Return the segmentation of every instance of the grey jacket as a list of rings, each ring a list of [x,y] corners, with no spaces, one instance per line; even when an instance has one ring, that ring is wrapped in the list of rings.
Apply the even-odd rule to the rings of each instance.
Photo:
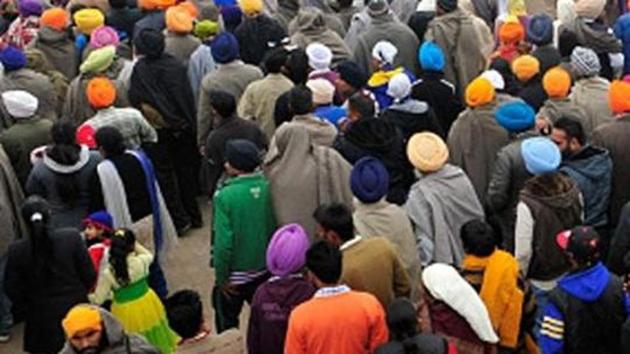
[[[160,351],[148,343],[145,339],[138,335],[125,333],[121,325],[110,313],[99,307],[92,306],[100,311],[102,320],[104,335],[106,336],[108,345],[106,348],[100,348],[99,354],[160,354]],[[79,354],[68,341],[59,354]]]

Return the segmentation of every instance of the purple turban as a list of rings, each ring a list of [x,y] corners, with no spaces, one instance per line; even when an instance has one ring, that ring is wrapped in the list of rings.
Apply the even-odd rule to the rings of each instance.
[[[294,273],[301,269],[305,263],[305,255],[310,245],[309,239],[304,229],[299,224],[290,224],[282,227],[275,232],[267,248],[267,268],[273,275],[281,277]]]
[[[20,16],[24,17],[35,16],[39,16],[43,13],[43,8],[42,3],[38,0],[20,0],[18,5],[18,9]]]

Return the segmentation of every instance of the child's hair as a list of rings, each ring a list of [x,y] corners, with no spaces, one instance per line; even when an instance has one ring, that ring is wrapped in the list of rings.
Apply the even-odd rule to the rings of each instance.
[[[136,239],[135,235],[131,230],[125,229],[120,229],[115,231],[113,236],[111,239],[111,244],[109,252],[109,261],[114,273],[114,277],[121,286],[125,286],[129,284],[130,280],[128,271],[127,256],[134,250]]]

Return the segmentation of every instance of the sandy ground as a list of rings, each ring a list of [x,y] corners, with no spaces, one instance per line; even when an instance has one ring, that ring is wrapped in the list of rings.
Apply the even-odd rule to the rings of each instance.
[[[165,267],[170,293],[184,289],[194,289],[200,293],[203,301],[206,320],[213,326],[214,321],[210,298],[211,288],[214,282],[214,271],[209,268],[209,255],[211,210],[206,201],[200,201],[204,220],[204,228],[193,230],[180,239],[177,246]],[[23,353],[22,348],[23,325],[19,324],[13,328],[11,341],[5,344],[0,344],[0,353],[7,354],[14,354]],[[246,307],[241,316],[241,328],[246,328],[246,322],[249,315]]]

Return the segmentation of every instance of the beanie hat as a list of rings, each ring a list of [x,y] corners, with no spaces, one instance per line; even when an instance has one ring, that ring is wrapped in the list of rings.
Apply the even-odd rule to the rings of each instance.
[[[110,213],[104,210],[100,210],[91,214],[82,221],[83,226],[93,225],[103,230],[108,231],[113,231],[113,219]]]
[[[235,60],[239,58],[239,44],[236,38],[232,33],[228,32],[220,32],[214,39],[211,43],[211,53],[216,63],[223,64],[228,63]]]
[[[84,61],[79,68],[81,73],[100,73],[108,69],[114,61],[116,53],[116,48],[113,46],[108,46],[91,51]]]
[[[467,87],[465,91],[465,96],[466,102],[468,106],[473,108],[485,105],[493,101],[495,97],[495,90],[493,86],[490,81],[482,77],[478,77],[470,83]]]
[[[150,58],[156,58],[160,57],[163,53],[165,46],[165,41],[164,36],[161,31],[151,28],[145,28],[135,35],[133,40],[133,44],[138,53],[145,55]]]
[[[451,12],[458,8],[458,1],[456,0],[437,0],[437,6],[443,10],[447,12]]]
[[[165,15],[165,19],[167,30],[174,33],[185,34],[191,32],[193,28],[193,18],[190,14],[188,10],[183,7],[179,6],[175,6],[167,9]]]
[[[27,62],[27,58],[23,51],[16,47],[11,46],[7,46],[6,48],[0,51],[0,61],[4,67],[4,71],[7,72],[17,70],[22,68],[26,66]]]
[[[225,148],[225,160],[234,168],[244,172],[253,172],[261,163],[260,151],[256,145],[250,141],[245,139],[232,139],[227,142]]]
[[[525,30],[520,22],[517,20],[515,21],[509,21],[502,24],[499,30],[499,38],[501,43],[510,44],[516,44],[520,42],[524,39],[525,35]]]
[[[398,53],[398,50],[391,42],[382,40],[382,41],[377,42],[374,46],[372,50],[372,57],[377,60],[381,63],[385,63],[393,66],[395,58]]]
[[[350,187],[355,197],[364,203],[373,203],[378,201],[384,197],[387,193],[389,188],[389,173],[381,161],[371,156],[366,156],[357,161],[353,166],[350,177]]]
[[[449,155],[448,147],[441,137],[431,132],[415,133],[410,139],[407,145],[407,156],[412,165],[421,172],[434,172],[440,170],[446,163],[448,161]]]
[[[176,0],[138,0],[138,5],[137,3],[138,8],[148,10],[157,10],[162,9],[162,10],[172,6],[176,4]]]
[[[92,31],[99,27],[104,25],[105,18],[102,12],[97,9],[89,8],[80,10],[74,13],[73,18],[74,22],[79,30],[86,35],[90,35]]]
[[[534,175],[539,175],[553,172],[557,170],[561,162],[561,154],[559,149],[555,143],[546,137],[532,137],[524,140],[521,145],[521,154],[525,163],[526,170]]]
[[[196,23],[193,32],[195,36],[202,40],[206,40],[206,39],[215,35],[218,33],[220,28],[218,23],[214,21],[208,20],[203,20]]]
[[[412,84],[407,74],[403,73],[399,73],[392,77],[388,83],[387,95],[391,97],[396,101],[402,100],[408,97],[411,93],[412,88]]]
[[[286,225],[278,229],[272,237],[267,248],[266,257],[267,268],[274,276],[283,277],[299,271],[305,264],[306,253],[310,245],[310,240],[305,230],[297,223]]]
[[[511,101],[498,107],[495,113],[495,117],[498,124],[511,133],[519,133],[527,130],[533,127],[535,123],[535,116],[536,114],[533,108],[526,103],[519,101]]]
[[[314,104],[319,105],[329,104],[333,102],[333,100],[335,89],[334,85],[327,80],[322,78],[317,78],[319,79],[307,80],[306,86],[311,90]]]
[[[102,328],[102,322],[101,315],[97,307],[91,305],[81,304],[73,307],[66,315],[62,322],[62,326],[68,338],[71,338],[81,331],[90,330],[100,331]]]
[[[197,7],[193,2],[189,1],[180,2],[177,6],[182,8],[186,10],[194,20],[199,16],[199,11]]]
[[[2,93],[1,95],[4,106],[10,116],[17,119],[22,118],[28,118],[34,116],[38,108],[38,98],[26,91],[22,90],[10,90]]]
[[[601,66],[599,58],[593,50],[589,48],[579,46],[574,48],[572,53],[570,59],[571,68],[576,77],[581,78],[586,77],[590,77],[595,76],[599,74],[601,70]]]
[[[96,77],[89,81],[86,89],[86,93],[88,100],[90,104],[93,108],[98,109],[109,107],[113,104],[116,98],[116,88],[114,84],[110,79],[103,77]]]
[[[421,66],[424,71],[428,71],[443,72],[445,65],[445,58],[444,53],[440,46],[434,42],[430,41],[426,41],[420,46],[418,56],[419,61]]]
[[[43,12],[40,18],[40,25],[44,27],[49,27],[59,31],[63,31],[68,27],[69,23],[69,16],[67,11],[61,8],[56,7],[47,10]]]
[[[84,123],[78,128],[75,135],[76,141],[79,145],[84,145],[91,149],[97,148],[95,137],[96,130],[89,124]]]
[[[528,41],[538,46],[546,45],[552,42],[554,30],[552,18],[545,14],[538,14],[533,16],[528,24],[527,33]]]
[[[363,88],[367,83],[368,79],[368,75],[353,61],[345,61],[337,66],[336,70],[339,74],[340,78],[354,88],[357,89]]]
[[[376,17],[383,14],[387,13],[390,9],[389,4],[386,0],[371,0],[368,4],[368,11],[367,9],[368,14],[372,17]]]
[[[601,15],[604,10],[606,4],[606,0],[579,0],[576,2],[575,9],[578,17],[581,17],[589,19],[596,19]]]
[[[568,96],[569,91],[571,87],[571,77],[569,73],[565,70],[560,67],[556,67],[547,71],[543,77],[543,87],[545,91],[550,98],[564,98]]]
[[[308,58],[308,62],[310,67],[315,70],[325,70],[329,68],[333,57],[332,51],[326,46],[318,42],[313,42],[307,46],[305,51]]]
[[[244,15],[254,15],[260,13],[262,13],[263,9],[263,1],[261,0],[238,0],[239,7],[240,7]]]
[[[610,86],[609,93],[609,104],[612,111],[616,114],[622,113],[626,113],[630,112],[630,82],[622,81],[617,81],[612,82]]]
[[[534,57],[530,55],[522,55],[514,60],[512,64],[512,70],[515,75],[520,81],[524,82],[529,80],[540,72],[540,64],[538,60]]]
[[[107,26],[101,26],[93,31],[90,37],[90,47],[96,49],[111,45],[112,46],[118,46],[119,42],[119,37],[117,32],[114,28]]]
[[[497,70],[491,69],[492,70],[487,70],[480,75],[481,78],[485,78],[486,79],[491,83],[495,90],[504,90],[505,88],[505,80],[501,74]]]
[[[38,0],[18,0],[18,10],[21,17],[38,16],[42,15],[43,7],[42,3]]]

